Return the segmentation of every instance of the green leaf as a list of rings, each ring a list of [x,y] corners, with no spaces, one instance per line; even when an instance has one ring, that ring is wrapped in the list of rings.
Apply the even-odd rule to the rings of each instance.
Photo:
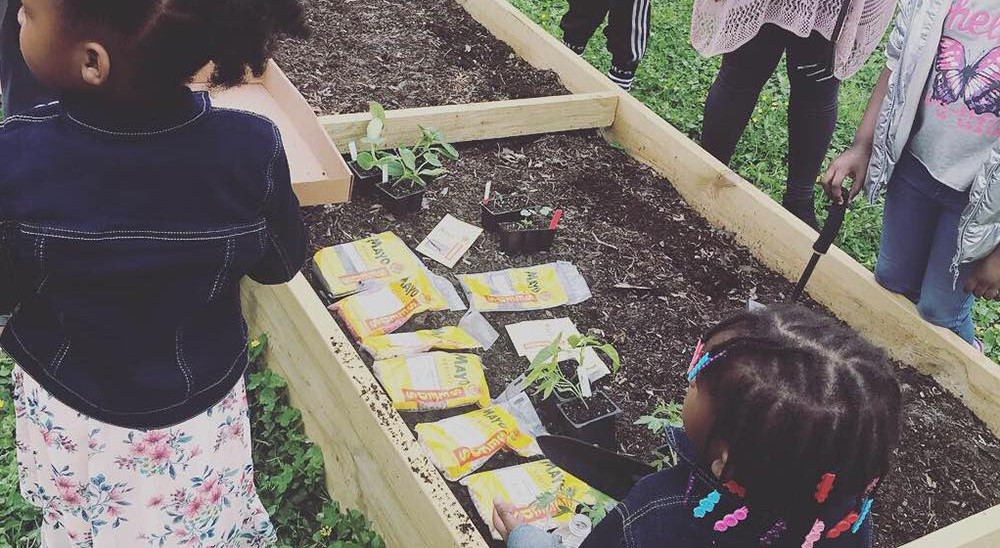
[[[428,152],[424,154],[423,159],[428,163],[433,166],[438,167],[442,167],[442,163],[438,154],[432,152]]]
[[[399,149],[399,155],[402,161],[403,165],[411,171],[416,169],[416,157],[412,150],[404,147]]]
[[[371,143],[376,143],[381,140],[382,132],[384,128],[384,123],[382,119],[374,118],[367,124],[367,140]]]
[[[458,150],[454,148],[451,144],[445,142],[441,144],[444,154],[449,158],[453,160],[459,160],[459,154]]]
[[[384,107],[379,103],[375,101],[369,101],[369,111],[373,118],[384,121],[386,117]]]
[[[361,169],[366,171],[373,169],[377,165],[377,161],[373,154],[367,151],[359,153],[357,160],[357,164]]]
[[[448,173],[448,169],[439,168],[434,169],[426,170],[421,170],[420,175],[425,176],[433,177],[437,177]]]
[[[400,159],[394,158],[389,158],[383,165],[387,171],[390,177],[401,177],[405,171],[403,163]]]

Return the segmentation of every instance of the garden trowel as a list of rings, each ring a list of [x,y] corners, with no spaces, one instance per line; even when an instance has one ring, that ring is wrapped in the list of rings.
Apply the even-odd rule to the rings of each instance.
[[[829,251],[841,228],[845,218],[847,204],[832,204],[829,209],[829,213],[826,222],[813,247],[814,252],[798,282],[786,302],[795,303],[801,296],[821,257]],[[748,302],[748,310],[755,311],[766,306],[750,298]]]
[[[570,437],[546,435],[536,437],[544,455],[555,465],[601,492],[616,500],[622,500],[641,478],[656,472],[655,467],[628,457]]]

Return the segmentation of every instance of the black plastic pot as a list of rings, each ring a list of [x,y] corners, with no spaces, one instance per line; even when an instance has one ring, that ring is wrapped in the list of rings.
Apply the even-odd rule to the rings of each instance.
[[[426,191],[426,187],[421,187],[402,195],[397,195],[392,188],[392,183],[380,183],[376,187],[379,193],[380,200],[386,208],[393,214],[397,216],[401,216],[421,210],[424,196]]]
[[[501,223],[499,233],[501,250],[511,255],[528,255],[551,249],[558,229],[532,229],[526,230],[516,223]]]
[[[558,412],[557,416],[561,420],[572,437],[612,450],[616,450],[616,419],[622,412],[619,406],[602,391],[595,391],[587,403],[590,409],[595,409],[595,414],[583,420],[577,419],[571,419],[567,410],[571,406],[583,405],[574,398],[567,401],[556,403]],[[598,416],[597,409],[601,410]]]
[[[352,190],[352,199],[361,196],[374,196],[376,189],[376,185],[382,181],[382,172],[380,168],[375,168],[364,171],[353,161],[349,155],[345,155],[344,158],[354,178],[354,182]]]
[[[500,224],[503,223],[517,221],[521,218],[521,211],[529,206],[526,200],[525,205],[511,210],[506,210],[494,211],[491,207],[495,200],[491,200],[481,205],[481,223],[484,230],[493,232],[500,230]]]

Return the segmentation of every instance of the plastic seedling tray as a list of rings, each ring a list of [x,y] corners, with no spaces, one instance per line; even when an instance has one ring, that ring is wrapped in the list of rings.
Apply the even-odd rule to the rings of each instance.
[[[401,195],[396,195],[391,188],[391,183],[380,183],[376,187],[379,192],[379,197],[384,206],[393,214],[397,216],[401,216],[422,210],[423,199],[426,191],[426,187],[421,187]]]
[[[499,231],[501,223],[517,221],[521,218],[521,211],[530,205],[526,196],[519,200],[508,207],[501,207],[497,208],[495,205],[496,199],[490,199],[481,205],[481,215],[482,227],[488,231]]]
[[[382,176],[381,168],[374,168],[366,171],[361,169],[349,156],[343,156],[344,160],[354,178],[354,182],[352,190],[352,199],[361,196],[373,196],[376,192],[376,186],[381,182]]]
[[[511,255],[528,255],[549,250],[553,244],[558,229],[524,229],[517,223],[501,223],[499,232],[501,249]]]
[[[564,422],[572,437],[612,450],[616,450],[616,419],[622,412],[619,406],[602,391],[595,391],[592,397],[588,398],[586,407],[576,398],[556,404],[559,419]]]
[[[260,78],[250,77],[245,85],[225,90],[209,89],[208,84],[212,69],[211,65],[200,71],[191,85],[193,90],[210,90],[214,106],[250,111],[271,119],[279,128],[288,158],[293,186],[302,206],[347,202],[351,195],[352,175],[346,163],[322,127],[310,106],[273,60],[268,62],[267,70]]]

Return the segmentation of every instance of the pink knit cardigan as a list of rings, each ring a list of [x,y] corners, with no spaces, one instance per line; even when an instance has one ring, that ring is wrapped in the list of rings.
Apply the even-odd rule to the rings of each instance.
[[[773,23],[799,36],[806,37],[816,30],[829,40],[833,32],[843,0],[695,0],[691,34],[692,43],[698,52],[707,57],[730,52],[740,47],[754,37],[764,24]],[[896,5],[896,0],[851,0],[842,32],[838,41],[834,74],[843,81],[859,70],[880,42],[891,21]]]

